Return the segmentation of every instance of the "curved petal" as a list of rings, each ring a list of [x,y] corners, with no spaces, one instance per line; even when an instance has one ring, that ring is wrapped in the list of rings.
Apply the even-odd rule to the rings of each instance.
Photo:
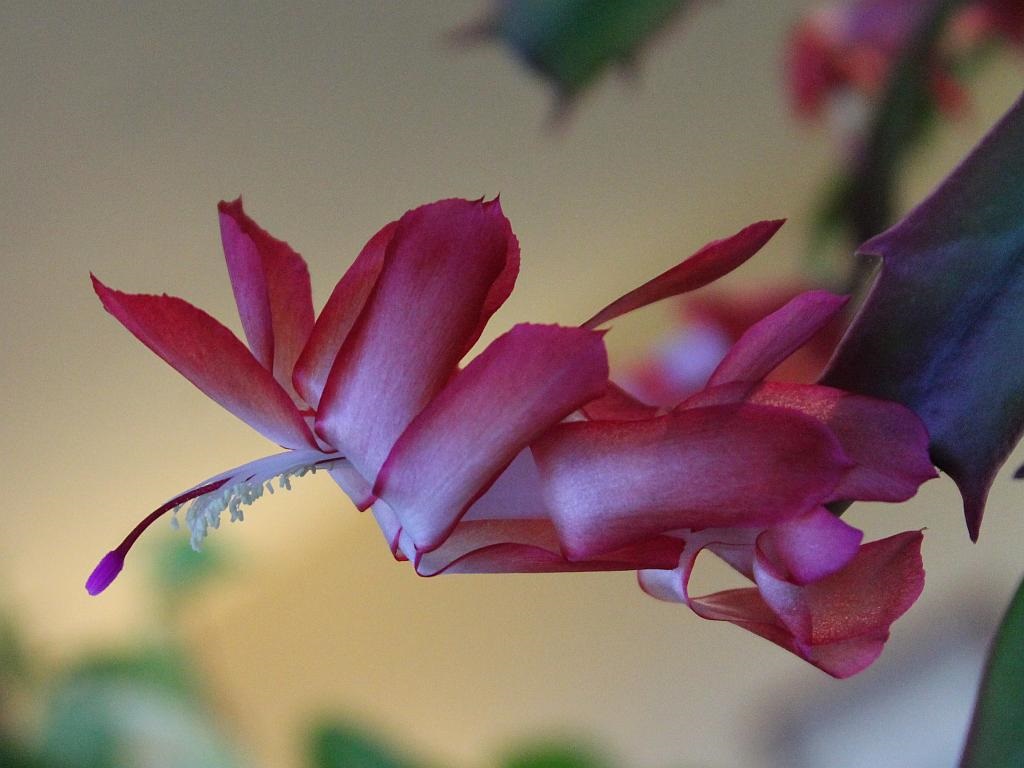
[[[545,497],[567,553],[574,559],[594,556],[641,540],[647,536],[676,529],[738,526],[761,527],[802,515],[827,499],[851,464],[828,429],[815,420],[794,411],[760,406],[742,405],[691,409],[644,421],[563,423],[553,428],[532,446],[542,477]]]
[[[391,508],[385,502],[378,500],[373,506],[371,511],[395,559],[401,561],[408,559],[401,547],[402,533],[401,524]]]
[[[383,268],[365,308],[334,361],[319,406],[316,429],[329,443],[345,453],[363,476],[374,480],[394,443],[416,415],[452,376],[459,361],[479,337],[486,321],[508,295],[518,269],[518,245],[497,200],[489,202],[446,200],[409,211],[399,222],[386,251]]]
[[[601,334],[577,328],[522,324],[507,332],[452,378],[445,388],[419,413],[397,441],[378,475],[373,491],[393,508],[419,551],[428,551],[438,546],[473,501],[482,495],[514,457],[540,434],[604,391],[608,373],[607,359]]]
[[[755,552],[756,562],[779,579],[802,585],[817,581],[842,569],[857,555],[863,535],[861,531],[849,525],[823,507],[819,507],[807,515],[769,528],[758,537]]]
[[[793,409],[819,420],[831,429],[847,454],[857,465],[843,478],[833,495],[834,499],[889,501],[903,501],[913,496],[922,483],[937,476],[928,453],[928,434],[920,418],[903,405],[824,386],[775,382],[764,382],[752,388],[746,383],[738,383],[707,389],[684,402],[679,408],[688,408],[739,402]]]
[[[848,558],[852,537],[849,531],[839,531],[840,542],[828,541],[832,524],[818,516],[826,511],[818,509],[801,520],[777,527],[780,535],[791,542],[769,541],[763,532],[755,546],[754,573],[758,587],[727,590],[700,597],[688,596],[688,581],[698,554],[703,548],[715,548],[718,532],[707,530],[691,535],[675,569],[642,569],[637,576],[644,591],[659,599],[687,604],[698,615],[708,620],[729,621],[782,647],[838,678],[848,677],[868,667],[882,651],[891,624],[913,604],[923,587],[919,532],[907,532],[859,547],[852,558]],[[809,569],[805,576],[828,572],[845,559],[845,566],[803,587],[787,580],[780,567],[799,571]],[[809,553],[806,541],[811,536],[821,537],[817,545],[827,550],[826,554]],[[783,548],[797,545],[789,553],[780,554]]]
[[[243,210],[242,199],[229,202],[220,201],[218,207],[223,249],[236,303],[249,346],[257,360],[274,374],[276,380],[291,394],[293,369],[313,326],[313,309],[309,274],[305,262],[286,242],[276,239],[256,224]]]
[[[373,494],[371,485],[355,469],[348,461],[329,470],[331,477],[357,508],[361,511],[369,507],[376,499]]]
[[[461,520],[441,546],[420,556],[416,563],[417,574],[430,577],[444,573],[539,573],[635,570],[641,568],[671,568],[678,560],[684,544],[681,540],[666,536],[655,536],[633,545],[586,560],[571,561],[562,554],[557,535],[550,519],[467,520]]]
[[[782,226],[784,220],[758,221],[730,237],[711,242],[681,263],[616,300],[601,310],[582,325],[587,328],[595,328],[619,316],[664,299],[697,289],[718,279],[742,264],[757,252]]]
[[[286,448],[317,448],[314,439],[291,398],[266,368],[262,366],[232,332],[206,313],[175,297],[123,293],[109,288],[93,276],[93,286],[104,307],[141,341],[207,395],[265,436]]]
[[[922,591],[924,583],[924,572],[920,552],[923,535],[918,531],[911,531],[863,545],[853,560],[839,572],[800,588],[776,578],[755,559],[755,574],[759,590],[767,603],[788,627],[794,604],[811,618],[809,629],[793,633],[801,641],[815,646],[888,631],[889,626],[910,608]]]
[[[658,414],[659,410],[658,406],[646,404],[632,395],[614,382],[609,380],[602,396],[587,403],[582,409],[586,417],[593,420],[638,420],[650,418]]]
[[[774,643],[805,660],[832,676],[841,679],[849,677],[865,669],[879,656],[888,637],[888,631],[861,636],[826,644],[810,646],[798,642],[779,622],[756,589],[747,588],[726,591],[690,600],[690,606],[700,617],[711,620],[728,621]]]
[[[755,382],[761,380],[829,323],[848,301],[848,297],[835,295],[825,291],[809,291],[796,297],[779,309],[748,328],[732,347],[709,378],[706,386],[711,387],[736,381]]]
[[[378,278],[384,262],[385,253],[397,226],[397,222],[391,222],[374,235],[336,285],[330,297],[317,318],[307,343],[296,363],[293,377],[296,390],[314,408],[318,407],[322,392],[337,354],[363,309]]]

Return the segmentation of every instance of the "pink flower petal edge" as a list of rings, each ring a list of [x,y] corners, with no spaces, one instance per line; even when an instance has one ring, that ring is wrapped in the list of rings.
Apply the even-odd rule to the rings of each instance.
[[[400,219],[385,252],[383,267],[367,303],[335,358],[318,408],[316,431],[333,446],[344,452],[364,477],[373,482],[393,445],[412,420],[443,387],[462,358],[479,337],[488,318],[507,297],[519,268],[518,244],[498,202],[447,200],[412,210]]]
[[[702,287],[725,275],[744,263],[762,248],[782,226],[785,220],[767,220],[753,223],[730,237],[714,241],[706,245],[686,260],[609,304],[582,325],[587,328],[595,328],[615,318],[658,301]]]
[[[452,379],[410,424],[397,441],[378,476],[373,492],[393,508],[420,552],[439,546],[472,502],[482,495],[514,457],[545,431],[603,392],[608,378],[607,358],[601,334],[582,329],[539,325],[518,325],[493,343]]]
[[[175,297],[123,293],[109,288],[93,275],[93,287],[106,310],[148,347],[207,395],[272,441],[286,448],[307,448],[316,446],[313,436],[289,395],[232,332],[206,313]]]
[[[553,428],[532,446],[542,476],[545,498],[568,555],[575,558],[594,556],[672,529],[764,525],[802,515],[828,498],[851,464],[830,431],[815,420],[792,410],[749,405],[690,409],[643,421],[565,423]]]
[[[254,222],[244,210],[239,198],[231,202],[221,202],[218,206],[222,241],[228,272],[245,335],[256,359],[273,373],[276,380],[289,392],[293,392],[292,375],[296,361],[307,341],[313,325],[313,308],[309,272],[304,260],[286,243],[273,237]]]

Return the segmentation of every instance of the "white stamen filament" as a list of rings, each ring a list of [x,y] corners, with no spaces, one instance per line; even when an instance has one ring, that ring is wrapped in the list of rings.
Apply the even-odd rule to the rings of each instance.
[[[227,511],[231,522],[244,521],[244,512],[242,507],[250,505],[267,493],[274,494],[273,480],[277,480],[278,487],[291,491],[291,478],[314,474],[318,468],[330,465],[312,463],[296,466],[270,478],[253,476],[233,484],[227,484],[207,494],[198,497],[191,501],[185,514],[185,521],[191,533],[190,541],[192,548],[198,551],[210,528],[219,529],[222,513]],[[178,513],[183,505],[179,505],[172,510],[171,525],[175,528],[179,528]]]

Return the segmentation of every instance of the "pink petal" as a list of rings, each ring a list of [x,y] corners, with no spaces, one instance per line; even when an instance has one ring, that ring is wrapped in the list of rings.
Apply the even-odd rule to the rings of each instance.
[[[439,548],[420,556],[415,568],[421,576],[433,576],[442,573],[534,573],[633,570],[640,568],[670,568],[678,559],[684,543],[680,539],[664,536],[655,536],[633,545],[586,560],[571,561],[562,554],[555,530],[549,519],[510,519],[506,520],[461,520]]]
[[[854,559],[839,572],[802,587],[796,587],[775,578],[755,562],[755,572],[760,593],[784,623],[789,614],[786,607],[793,604],[793,591],[798,590],[800,603],[812,619],[809,633],[796,635],[800,641],[815,645],[844,641],[851,638],[887,632],[890,625],[911,607],[923,590],[924,574],[920,551],[923,535],[918,531],[911,531],[863,545]]]
[[[541,494],[539,474],[530,450],[523,450],[487,491],[474,503],[441,545],[430,552],[414,554],[416,570],[420,575],[431,576],[443,573],[492,573],[563,572],[674,567],[679,557],[684,542],[668,537],[651,537],[638,544],[587,561],[570,561],[564,555]]]
[[[372,487],[368,481],[359,474],[349,462],[345,462],[329,470],[331,477],[359,510],[364,510],[374,503],[376,498],[373,494]]]
[[[753,545],[761,529],[747,528],[710,529],[675,531],[672,535],[685,540],[685,547],[676,565],[670,570],[647,569],[638,571],[638,581],[640,588],[656,599],[687,604],[689,600],[689,581],[698,556],[704,549],[709,549],[747,578],[753,581]]]
[[[638,575],[643,590],[660,599],[688,604],[695,613],[708,620],[729,621],[782,647],[838,678],[847,677],[866,668],[878,657],[889,635],[889,626],[913,604],[924,585],[920,554],[921,533],[912,531],[862,546],[843,568],[807,586],[794,585],[780,576],[779,563],[766,561],[765,534],[759,538],[754,570],[759,587],[728,590],[701,597],[689,597],[687,585],[694,562],[701,548],[716,548],[716,538],[743,540],[728,531],[705,531],[691,534],[676,569],[642,569]],[[819,534],[826,536],[829,524],[814,513],[802,522],[812,528],[820,526]],[[847,542],[834,547],[839,550],[827,559],[832,563],[846,557]],[[806,554],[806,549],[798,554],[801,560]],[[848,539],[848,532],[839,535]]]
[[[286,448],[315,448],[317,444],[291,398],[269,372],[231,332],[212,317],[184,301],[174,297],[123,293],[109,288],[92,276],[94,289],[106,309],[143,343],[214,400],[268,438]]]
[[[749,588],[725,591],[704,597],[691,599],[690,604],[695,613],[706,619],[728,621],[774,643],[800,657],[834,677],[842,679],[854,675],[869,666],[880,654],[888,637],[887,631],[852,638],[822,645],[808,646],[799,642],[781,625],[756,589]]]
[[[518,325],[493,343],[449,382],[412,422],[396,442],[377,479],[373,492],[393,508],[419,551],[427,551],[439,545],[472,502],[482,495],[514,457],[540,434],[604,391],[608,373],[607,360],[601,334],[583,329],[544,325]]]
[[[542,476],[545,497],[568,554],[574,559],[590,557],[642,540],[646,536],[677,529],[738,526],[761,527],[805,514],[828,497],[850,465],[833,435],[818,422],[797,412],[742,404],[686,410],[644,421],[563,423],[550,430],[532,446]]]
[[[831,429],[847,454],[856,464],[835,490],[833,498],[887,501],[903,501],[913,496],[922,483],[937,476],[928,453],[928,434],[919,417],[902,405],[819,385],[764,382],[752,388],[743,382],[707,389],[684,402],[679,408],[687,408],[739,402],[793,409],[819,420]]]
[[[222,201],[218,205],[222,242],[231,283],[245,334],[254,355],[262,365],[273,372],[275,378],[287,391],[291,392],[293,368],[313,326],[313,311],[309,274],[305,261],[286,243],[274,238],[256,224],[243,210],[242,202],[240,197],[230,203]]]
[[[518,269],[518,245],[497,200],[486,203],[448,199],[410,211],[399,222],[386,251],[384,266],[369,300],[333,364],[319,407],[316,430],[334,446],[342,450],[364,477],[375,478],[394,443],[414,417],[445,384],[461,359],[479,337],[486,321],[508,295]]]
[[[382,269],[387,247],[397,227],[397,222],[391,222],[372,237],[337,284],[317,319],[307,342],[294,369],[294,383],[297,390],[306,402],[316,408],[337,354],[363,309]]]
[[[601,310],[582,326],[588,328],[595,328],[617,317],[666,298],[697,289],[714,281],[741,265],[758,251],[782,226],[785,220],[773,220],[756,222],[730,237],[709,243],[683,262],[621,297]]]
[[[756,549],[758,560],[765,569],[771,571],[777,578],[801,585],[817,581],[842,569],[858,553],[863,533],[820,506],[805,516],[771,527],[758,537]]]
[[[373,506],[372,513],[392,553],[396,560],[407,560],[408,558],[401,550],[402,529],[398,518],[386,503],[378,500]]]
[[[889,631],[884,631],[876,634],[862,636],[794,651],[814,665],[837,679],[845,679],[864,670],[879,657],[889,636]]]
[[[656,406],[645,403],[636,398],[617,384],[609,380],[606,385],[606,390],[602,396],[587,403],[582,409],[587,418],[594,420],[638,420],[650,418],[658,414],[660,409]]]
[[[443,573],[528,573],[634,569],[639,568],[670,568],[677,563],[683,542],[669,537],[652,537],[636,545],[587,561],[570,561],[563,554],[540,492],[539,476],[530,451],[523,450],[483,496],[475,502],[440,546],[430,552],[417,553],[410,537],[403,530],[397,516],[386,502],[379,500],[373,505],[373,513],[396,559],[403,560],[411,554],[417,573],[422,576],[433,576]]]
[[[847,302],[848,297],[835,295],[824,291],[809,291],[794,298],[781,308],[751,326],[732,347],[709,378],[707,387],[738,381],[753,382],[760,381],[831,321]]]

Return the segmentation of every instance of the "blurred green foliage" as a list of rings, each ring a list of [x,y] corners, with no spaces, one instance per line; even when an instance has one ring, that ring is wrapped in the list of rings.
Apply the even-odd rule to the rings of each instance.
[[[337,722],[319,724],[312,732],[308,741],[307,753],[309,768],[423,768],[423,764],[400,756],[397,750],[365,730],[350,724]]]
[[[612,764],[595,750],[586,746],[569,742],[546,741],[518,748],[499,763],[500,768],[612,768]]]
[[[612,66],[631,66],[641,48],[676,15],[689,5],[691,0],[494,0],[494,10],[483,21],[457,33],[462,39],[493,38],[500,40],[528,66],[549,82],[555,91],[558,111],[564,111],[575,98]]]
[[[1022,581],[994,638],[966,746],[962,768],[1019,768],[1024,765],[1024,581]]]
[[[162,594],[175,594],[198,587],[210,578],[222,572],[227,562],[225,555],[216,544],[210,543],[198,552],[191,547],[188,538],[176,536],[163,541],[155,554],[153,565],[153,579],[155,591]]]
[[[52,764],[68,768],[232,768],[239,765],[198,695],[196,679],[180,653],[174,650],[145,649],[118,653],[111,652],[85,659],[60,673],[52,685],[45,707],[41,738],[41,753]]]

